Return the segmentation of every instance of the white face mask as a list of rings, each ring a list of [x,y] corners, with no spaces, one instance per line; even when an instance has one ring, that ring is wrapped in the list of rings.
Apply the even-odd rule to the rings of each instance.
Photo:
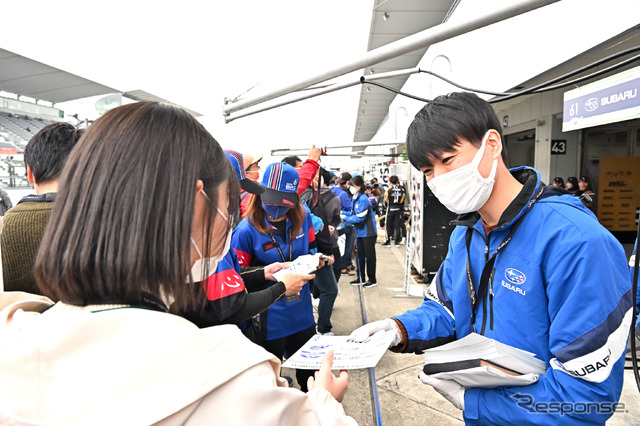
[[[487,131],[483,139],[481,146],[471,162],[457,169],[431,179],[428,183],[429,188],[443,205],[453,212],[459,214],[474,212],[481,208],[487,201],[491,194],[494,183],[498,160],[494,160],[490,174],[487,178],[482,177],[478,170],[478,166],[481,160],[485,150],[486,141],[490,131]]]
[[[210,276],[215,273],[218,264],[227,254],[230,248],[231,236],[231,231],[227,235],[223,249],[216,257],[204,258],[198,247],[191,236],[191,242],[199,256],[199,258],[194,263],[191,268],[191,275],[194,283],[203,281]],[[228,217],[217,207],[218,212],[228,223]],[[203,192],[206,198],[209,198]],[[189,282],[188,276],[186,281]]]
[[[352,186],[349,187],[349,193],[350,191],[351,195],[356,195],[357,193],[356,189]]]

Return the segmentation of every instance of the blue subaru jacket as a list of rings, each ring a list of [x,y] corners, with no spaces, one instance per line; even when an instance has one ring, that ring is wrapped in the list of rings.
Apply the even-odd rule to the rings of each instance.
[[[349,212],[342,212],[345,214],[344,221],[348,223],[353,224],[356,232],[356,237],[361,238],[372,236],[377,236],[377,231],[375,217],[373,209],[367,195],[363,193],[359,193],[353,201],[353,210]],[[364,222],[364,227],[361,228],[355,225],[360,224]]]
[[[299,300],[292,301],[285,296],[278,300],[261,315],[261,326],[264,340],[272,340],[288,336],[309,328],[315,324],[309,286],[305,284],[301,290]],[[268,265],[275,262],[283,261],[277,248],[268,234],[261,233],[250,223],[249,218],[244,218],[233,232],[231,245],[237,254],[240,266]],[[286,261],[293,260],[302,255],[308,254],[311,248],[315,247],[315,234],[310,215],[307,211],[300,233],[291,240],[292,255],[290,252],[290,240],[284,241],[280,235],[274,234],[274,238],[284,255]],[[291,227],[291,223],[287,218],[286,231],[288,236]],[[267,281],[269,287],[277,283],[271,281]],[[264,219],[267,226],[272,226]]]
[[[623,384],[624,355],[631,320],[632,298],[627,264],[622,246],[597,220],[576,196],[562,195],[548,186],[522,220],[511,240],[497,256],[487,295],[478,302],[474,327],[477,332],[506,344],[535,353],[537,357],[547,363],[546,373],[534,384],[522,387],[472,388],[466,390],[464,418],[467,424],[602,424],[615,412]],[[524,185],[521,192],[502,215],[496,228],[487,237],[477,213],[460,216],[450,240],[448,253],[420,307],[397,317],[406,329],[409,341],[403,352],[418,352],[465,336],[471,332],[471,307],[467,277],[466,229],[472,229],[470,245],[471,273],[476,292],[485,260],[491,257],[517,220],[523,215],[530,200],[542,189],[538,172],[530,168],[521,167],[510,171]],[[584,403],[599,403],[598,407],[585,408]]]

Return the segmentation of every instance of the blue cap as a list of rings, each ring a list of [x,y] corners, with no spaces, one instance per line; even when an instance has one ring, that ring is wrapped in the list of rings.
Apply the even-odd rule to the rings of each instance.
[[[281,162],[271,164],[266,168],[263,175],[262,184],[265,188],[265,192],[261,196],[262,203],[289,207],[292,208],[297,205],[298,197],[297,192],[299,181],[299,176],[294,167],[286,163]]]

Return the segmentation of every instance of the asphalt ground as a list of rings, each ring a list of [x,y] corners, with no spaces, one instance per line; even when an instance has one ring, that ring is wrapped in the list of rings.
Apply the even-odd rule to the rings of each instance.
[[[374,425],[378,424],[410,426],[430,424],[441,425],[458,425],[463,423],[461,412],[429,386],[421,383],[417,376],[423,365],[423,356],[411,354],[398,354],[387,351],[375,368],[375,380],[379,405],[379,417],[372,401],[369,370],[351,370],[349,389],[343,402],[345,412],[352,417],[361,425]],[[406,246],[382,248],[380,237],[376,246],[378,287],[362,289],[368,322],[387,318],[417,307],[422,303],[422,297],[408,297],[404,291],[395,291],[404,287]],[[349,284],[356,276],[341,276],[339,283],[339,294],[336,300],[332,317],[333,329],[336,335],[348,335],[353,330],[363,324],[359,288]],[[608,420],[607,425],[640,425],[640,392],[637,388],[632,370],[627,368],[620,402],[625,405]],[[412,292],[420,287],[426,288],[426,284],[418,284],[411,278]],[[282,374],[295,377],[293,370],[284,368]]]

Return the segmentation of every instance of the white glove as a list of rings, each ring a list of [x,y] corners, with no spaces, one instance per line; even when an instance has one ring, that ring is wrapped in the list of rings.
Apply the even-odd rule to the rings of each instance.
[[[378,331],[395,331],[394,338],[389,347],[397,346],[402,340],[400,332],[397,325],[394,320],[388,318],[388,319],[376,321],[362,326],[353,331],[349,336],[348,340],[359,342],[363,342]]]
[[[430,376],[421,371],[418,376],[423,383],[430,385],[439,393],[457,408],[464,411],[464,400],[466,388],[452,380],[439,379]]]

